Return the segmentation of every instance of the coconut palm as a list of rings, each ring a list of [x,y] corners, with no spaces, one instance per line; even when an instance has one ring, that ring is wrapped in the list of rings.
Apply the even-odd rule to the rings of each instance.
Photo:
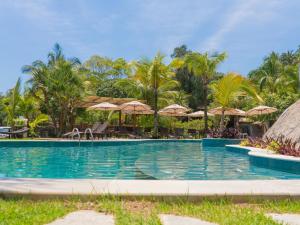
[[[8,126],[9,125],[13,127],[15,124],[15,120],[17,116],[18,109],[18,105],[21,99],[21,79],[19,78],[16,83],[14,87],[10,90],[9,89],[8,95],[7,97],[3,99],[4,107],[5,112],[6,112]]]
[[[132,63],[134,70],[133,74],[128,77],[128,79],[124,79],[117,82],[117,86],[121,86],[127,90],[128,94],[146,100],[148,104],[152,106],[154,110],[154,136],[157,137],[158,121],[158,107],[170,103],[170,99],[172,99],[178,93],[175,89],[180,84],[172,78],[175,75],[173,71],[172,64],[167,65],[163,62],[164,58],[163,54],[158,53],[153,60],[143,59],[139,61]]]
[[[208,118],[207,114],[208,96],[208,86],[213,77],[216,75],[216,70],[219,64],[224,61],[226,57],[226,53],[216,54],[215,54],[211,56],[207,53],[201,54],[197,52],[194,52],[187,54],[184,59],[184,64],[181,64],[187,66],[188,70],[201,79],[203,85],[203,89],[204,103],[203,101],[204,109],[204,116],[205,130],[207,133],[208,127]]]
[[[60,46],[56,44],[53,50],[48,55],[48,61],[45,63],[39,60],[32,63],[32,65],[27,65],[23,67],[23,72],[31,75],[31,78],[28,82],[30,85],[31,92],[35,98],[39,100],[41,111],[49,115],[58,134],[64,132],[67,127],[72,127],[75,121],[76,105],[84,92],[83,85],[83,77],[80,72],[80,61],[76,58],[66,59]]]
[[[250,81],[238,74],[234,73],[229,73],[220,79],[212,83],[211,83],[210,87],[212,91],[213,98],[214,104],[222,108],[222,112],[220,126],[220,130],[223,131],[224,129],[224,113],[227,108],[233,107],[234,103],[238,100],[239,97],[244,97],[249,96],[260,102],[262,101],[261,97],[257,93],[255,88],[250,82]]]

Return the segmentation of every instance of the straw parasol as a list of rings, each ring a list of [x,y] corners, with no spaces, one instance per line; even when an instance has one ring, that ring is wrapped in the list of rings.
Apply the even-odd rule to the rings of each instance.
[[[166,112],[174,114],[185,113],[188,111],[189,111],[189,109],[183,106],[177,104],[174,104],[170,105],[160,110],[160,112]]]
[[[194,112],[186,115],[189,117],[196,117],[194,118],[199,117],[203,117],[204,115],[204,111],[200,111],[202,110]],[[213,114],[209,113],[206,114],[209,116],[215,116]]]
[[[131,115],[135,114],[136,115],[150,115],[154,114],[154,111],[152,110],[138,111],[126,111],[126,110],[124,111],[123,109],[122,113],[124,114]]]
[[[249,116],[253,116],[260,115],[270,114],[277,111],[277,109],[273,107],[265,106],[261,105],[251,109],[245,113]]]
[[[178,117],[187,116],[187,114],[183,112],[173,111],[174,112],[170,111],[166,111],[160,110],[158,113],[159,115],[164,116]]]
[[[145,104],[138,101],[130,101],[132,102],[125,103],[120,106],[121,111],[124,112],[131,112],[131,114],[134,114],[143,111],[141,112],[146,111],[152,110],[151,109],[151,107]]]
[[[224,113],[224,115],[242,116],[244,116],[246,115],[245,111],[238,109],[232,108],[228,108],[216,107],[218,108],[211,109],[210,108],[209,113],[216,115],[222,115],[223,111]]]
[[[127,114],[133,115],[134,123],[134,127],[136,124],[136,115],[145,115],[154,114],[154,112],[149,105],[147,105],[138,101],[130,101],[132,102],[125,103],[120,106],[122,113]]]
[[[88,108],[88,110],[93,110],[108,111],[119,110],[119,107],[117,105],[109,103],[110,102],[103,102],[99,104],[97,104]]]

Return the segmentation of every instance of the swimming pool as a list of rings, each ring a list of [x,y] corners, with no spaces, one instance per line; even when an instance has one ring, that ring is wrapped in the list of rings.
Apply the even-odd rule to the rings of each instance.
[[[223,147],[202,147],[201,141],[177,140],[156,141],[127,141],[85,142],[39,142],[24,141],[18,142],[0,142],[0,178],[60,178],[58,179],[77,178],[114,179],[158,179],[162,180],[166,179],[187,180],[231,180],[240,179],[244,180],[253,179],[300,179],[300,174],[289,173],[260,167],[253,165],[247,155],[228,151]]]

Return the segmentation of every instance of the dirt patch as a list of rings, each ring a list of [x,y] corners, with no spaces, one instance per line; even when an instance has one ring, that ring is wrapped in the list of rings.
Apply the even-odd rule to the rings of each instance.
[[[123,207],[127,210],[134,213],[138,213],[142,214],[147,215],[151,214],[152,210],[155,208],[155,204],[154,202],[146,201],[126,201],[125,203],[124,201]]]
[[[76,205],[77,210],[91,210],[95,209],[95,205],[96,207],[95,203],[91,202],[78,202]]]

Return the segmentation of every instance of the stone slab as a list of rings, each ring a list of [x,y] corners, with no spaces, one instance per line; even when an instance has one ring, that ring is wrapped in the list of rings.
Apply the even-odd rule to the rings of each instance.
[[[28,179],[20,178],[18,179],[0,179],[0,194],[8,197],[18,195],[25,196],[23,195],[41,197],[76,196],[80,195],[84,196],[99,195],[105,195],[110,194],[115,195],[141,197],[151,196],[160,197],[191,197],[195,198],[212,197],[246,197],[287,198],[291,197],[296,198],[300,198],[300,180],[217,180],[207,181],[203,180],[199,181],[175,180],[111,180],[89,179]]]
[[[56,220],[48,225],[81,225],[86,224],[86,225],[90,224],[95,225],[114,225],[114,220],[113,216],[95,212],[96,211],[86,210],[79,210],[81,211],[76,211],[69,214],[62,218]]]
[[[163,214],[159,215],[161,221],[163,225],[218,225],[214,223],[212,223],[198,219],[189,217],[178,216],[172,215]]]
[[[270,216],[273,220],[274,220],[285,225],[300,225],[300,214],[279,214],[271,213],[266,215]]]

